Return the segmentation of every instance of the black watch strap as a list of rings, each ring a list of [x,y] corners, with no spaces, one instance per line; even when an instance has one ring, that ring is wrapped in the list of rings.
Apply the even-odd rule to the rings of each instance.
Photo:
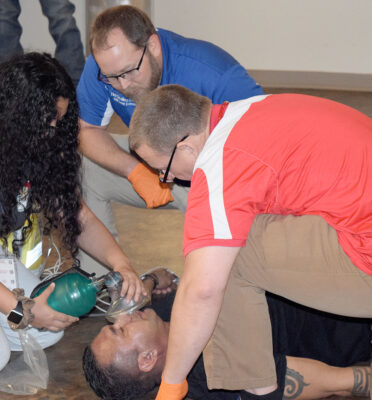
[[[23,305],[21,301],[18,301],[18,302],[15,308],[11,310],[7,317],[8,322],[12,324],[12,327],[13,329],[19,325],[22,320],[24,316],[23,307]]]

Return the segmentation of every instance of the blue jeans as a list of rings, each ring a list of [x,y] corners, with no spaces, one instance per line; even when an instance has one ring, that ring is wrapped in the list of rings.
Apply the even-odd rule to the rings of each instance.
[[[64,66],[71,77],[76,87],[84,66],[85,60],[80,33],[73,15],[75,11],[75,6],[67,0],[39,0],[44,15],[48,18],[49,24],[49,31],[56,44],[55,55],[56,59]],[[18,20],[21,10],[19,0],[0,0],[0,62],[5,60],[16,54],[22,54],[23,50],[20,43],[20,39],[22,32],[22,28]]]

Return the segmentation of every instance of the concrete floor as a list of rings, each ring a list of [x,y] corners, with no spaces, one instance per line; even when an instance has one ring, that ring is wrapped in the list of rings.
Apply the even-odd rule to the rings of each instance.
[[[119,233],[120,243],[130,258],[134,267],[140,273],[158,265],[166,266],[181,276],[183,265],[183,258],[181,250],[183,225],[183,216],[178,210],[148,210],[136,209],[120,205],[114,205],[115,214]],[[50,371],[50,379],[48,389],[41,391],[37,395],[29,396],[17,396],[0,393],[0,399],[7,400],[37,400],[84,400],[97,399],[87,385],[82,374],[81,365],[81,356],[84,348],[91,340],[105,322],[102,318],[85,318],[76,325],[66,330],[64,338],[55,346],[46,350]],[[298,92],[330,98],[353,107],[372,117],[372,93],[310,90],[291,90],[271,89],[267,88],[265,93]],[[118,119],[113,119],[111,130],[116,132],[124,130],[122,124]],[[153,393],[145,398],[149,400],[155,398]]]

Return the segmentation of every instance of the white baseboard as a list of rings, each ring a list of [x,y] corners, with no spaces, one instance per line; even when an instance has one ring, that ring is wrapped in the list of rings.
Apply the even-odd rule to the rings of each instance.
[[[248,70],[249,74],[263,87],[278,88],[324,89],[359,91],[372,91],[372,74],[333,73],[326,72],[306,71],[291,71],[257,70]]]

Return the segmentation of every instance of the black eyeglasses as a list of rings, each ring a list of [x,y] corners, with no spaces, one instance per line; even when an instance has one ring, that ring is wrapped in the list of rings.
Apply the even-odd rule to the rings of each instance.
[[[143,61],[143,60],[147,47],[145,44],[142,55],[138,64],[137,67],[117,75],[113,75],[107,76],[103,74],[102,73],[100,69],[98,70],[97,79],[107,84],[116,84],[119,78],[130,80],[133,79],[136,73],[138,73]]]
[[[177,145],[185,140],[190,136],[188,135],[185,136],[177,142],[173,149],[169,162],[165,171],[164,173],[164,175],[162,171],[160,171],[160,174],[163,174],[163,176],[162,178],[159,174],[159,179],[162,183],[166,183],[167,181],[168,176],[173,159],[177,148]]]

